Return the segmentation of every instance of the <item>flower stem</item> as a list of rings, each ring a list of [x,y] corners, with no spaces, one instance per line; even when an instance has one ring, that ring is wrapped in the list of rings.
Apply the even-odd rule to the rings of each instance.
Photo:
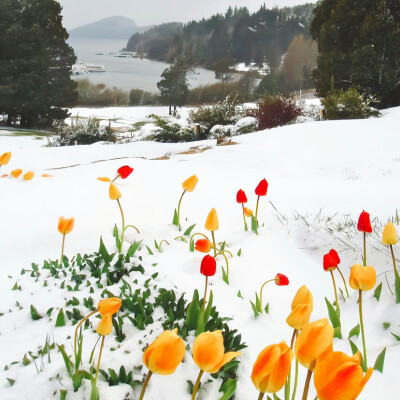
[[[184,190],[181,196],[178,204],[177,215],[178,228],[179,232],[181,230],[180,221],[180,208],[182,199],[186,191],[187,190]]]
[[[223,251],[222,253],[220,252],[217,254],[222,254],[225,259],[227,268],[227,271],[226,274],[229,281],[229,263],[227,258],[225,254],[224,253]]]
[[[359,309],[360,321],[362,337],[363,346],[364,360],[363,359],[365,367],[367,364],[367,357],[365,341],[365,337],[363,320],[362,301],[362,290],[359,290]]]
[[[310,383],[313,370],[308,370],[307,376],[306,379],[303,393],[302,400],[307,400],[309,388]]]
[[[242,211],[244,223],[244,228],[246,232],[248,230],[246,221],[245,216],[244,208],[244,204],[242,202]]]
[[[143,400],[145,392],[147,388],[147,386],[151,377],[153,373],[150,371],[149,371],[146,378],[143,386],[142,389],[139,399],[139,400]]]
[[[78,330],[79,328],[89,317],[98,312],[97,308],[96,310],[95,310],[81,320],[76,327],[74,337],[74,352],[75,358],[76,360],[76,355],[77,355],[76,351],[77,339]]]
[[[394,270],[394,272],[396,279],[400,279],[399,274],[396,267],[396,263],[394,254],[393,247],[391,244],[390,247],[392,258]]]
[[[103,335],[100,349],[98,362],[96,371],[95,380],[95,384],[97,381],[98,375],[101,361],[102,351],[104,346],[105,336],[106,335]]]
[[[257,226],[258,228],[258,209],[260,196],[258,196],[256,206],[255,221],[256,219]]]
[[[292,400],[295,400],[296,393],[297,389],[298,379],[298,361],[296,358],[295,371],[295,378],[293,392],[292,396]]]
[[[260,392],[259,397],[258,395],[258,400],[262,400],[265,394],[265,393]]]
[[[291,367],[290,367],[288,376],[287,381],[285,385],[285,400],[289,400],[290,395],[291,377]],[[291,345],[290,348],[293,349],[294,341],[296,337],[297,333],[297,331],[298,330],[294,329],[291,341]]]
[[[217,255],[216,250],[216,243],[215,238],[214,231],[211,231],[212,238],[213,242],[214,255],[214,259]]]
[[[140,232],[137,227],[136,227],[132,225],[126,225],[124,230],[126,231],[128,227],[129,228],[130,227],[135,229],[137,232],[138,233],[140,234]]]
[[[340,269],[339,268],[338,266],[337,269],[339,272],[342,278],[343,282],[344,283],[347,296],[348,298],[349,296],[349,294],[346,282],[346,280],[345,280],[343,275]]]
[[[367,265],[366,260],[366,232],[364,232],[364,251],[363,266],[366,266]]]
[[[117,202],[120,209],[122,220],[122,232],[121,236],[120,245],[119,253],[122,253],[123,243],[124,239],[125,227],[125,222],[124,215],[119,199],[117,199]]]
[[[207,295],[208,280],[208,276],[206,276],[205,286],[205,290],[203,304],[203,312],[205,309],[205,307]]]
[[[204,372],[203,370],[200,370],[197,380],[194,387],[192,396],[191,400],[195,400],[196,396],[200,383],[201,378]]]
[[[336,307],[336,309],[340,316],[340,311],[338,299],[337,292],[336,283],[334,277],[333,272],[331,269],[330,271],[333,283],[335,295]]]
[[[264,283],[261,287],[260,292],[260,304],[261,310],[258,310],[262,313],[263,308],[262,305],[262,296],[263,290],[265,285],[270,282],[275,281],[275,277],[274,279],[269,280],[265,282]]]
[[[293,351],[294,342],[298,332],[297,329],[294,329],[293,336],[292,334],[291,345],[290,347]]]
[[[61,255],[60,260],[60,265],[62,265],[64,252],[65,236],[67,235],[63,234],[62,247]]]

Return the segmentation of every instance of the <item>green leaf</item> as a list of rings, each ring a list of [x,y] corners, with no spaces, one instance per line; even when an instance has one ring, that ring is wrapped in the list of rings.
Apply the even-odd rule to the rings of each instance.
[[[71,377],[74,389],[74,393],[75,391],[76,393],[81,386],[83,377],[81,372],[79,371],[76,373]]]
[[[205,330],[205,325],[204,321],[205,311],[203,310],[201,310],[198,315],[197,325],[196,330],[196,337],[200,334],[204,332]]]
[[[351,347],[352,353],[353,355],[357,353],[358,351],[359,353],[359,350],[355,343],[353,341],[349,340],[349,341]]]
[[[101,236],[100,240],[99,251],[98,251],[101,256],[102,256],[103,260],[107,263],[111,261],[113,257],[112,255],[111,257],[107,250]]]
[[[17,290],[21,290],[21,287],[17,285],[19,284],[16,282],[15,283],[12,289],[13,291]]]
[[[257,318],[260,313],[259,312],[255,304],[250,300],[251,305],[254,313],[255,318]]]
[[[258,225],[257,221],[253,215],[252,214],[251,221],[251,227],[252,231],[258,235],[258,230],[257,232]]]
[[[65,316],[62,308],[61,308],[57,316],[56,322],[55,326],[57,327],[61,327],[65,326]]]
[[[196,289],[194,293],[192,302],[188,306],[186,318],[185,325],[187,325],[189,330],[195,330],[197,325],[198,318],[198,314],[200,310],[199,303],[199,297],[197,289]]]
[[[399,304],[400,302],[400,279],[399,275],[396,269],[395,280],[395,290],[396,300],[396,304]]]
[[[237,256],[240,257],[242,252],[240,248],[238,252],[237,251]]]
[[[205,308],[204,319],[204,325],[206,325],[208,321],[211,314],[213,299],[213,293],[214,292],[210,291],[209,299],[207,305],[206,310]]]
[[[264,307],[266,308],[264,309],[266,314],[269,314],[269,303],[266,303],[268,304]]]
[[[178,226],[179,222],[178,224],[178,216],[177,211],[178,210],[174,209],[174,214],[172,223],[173,225]]]
[[[384,329],[384,330],[388,330],[391,325],[389,322],[383,322],[382,325]]]
[[[155,248],[158,250],[159,250],[159,246],[156,240],[154,239]]]
[[[83,335],[82,335],[79,341],[78,348],[78,350],[75,362],[75,370],[78,370],[81,363],[82,356],[83,344]]]
[[[223,393],[223,396],[218,400],[229,400],[234,394],[236,390],[237,381],[234,379],[229,379],[223,383],[218,391]]]
[[[255,293],[256,297],[256,303],[257,311],[260,313],[262,313],[262,306],[260,300],[260,299],[257,292]]]
[[[335,333],[334,337],[336,337],[340,339],[342,338],[341,331],[341,326],[339,313],[337,312],[327,298],[325,298],[326,303],[327,305],[329,318],[332,324],[335,329]]]
[[[149,246],[146,245],[146,247],[148,251],[149,254],[152,255],[153,255],[153,253]]]
[[[196,224],[191,225],[189,228],[187,228],[183,234],[183,236],[190,236],[190,235]]]
[[[13,386],[14,385],[16,381],[10,378],[7,378],[7,382],[8,381],[10,386]]]
[[[91,393],[90,400],[99,400],[99,396],[98,389],[94,380],[93,378],[91,381]]]
[[[226,274],[225,270],[223,266],[222,269],[223,279],[226,284],[229,285],[229,279],[227,273]]]
[[[58,345],[58,348],[62,355],[69,377],[70,376],[71,378],[72,374],[72,370],[73,364],[66,353],[63,345]]]
[[[61,390],[60,391],[60,400],[66,400],[67,392],[67,390],[63,389]]]
[[[113,235],[115,239],[116,244],[116,248],[119,249],[120,249],[121,243],[118,230],[117,225],[115,224],[113,232]]]
[[[374,366],[374,370],[376,370],[382,373],[383,373],[384,364],[386,351],[386,346],[378,356],[375,362]]]
[[[30,308],[31,316],[34,321],[38,320],[42,318],[43,318],[38,312],[34,305],[31,305]]]
[[[377,300],[378,302],[380,299],[382,288],[382,281],[376,288],[374,292],[373,298],[374,296]]]
[[[194,252],[195,248],[195,245],[194,240],[190,240],[189,247],[190,251],[193,252]]]
[[[30,364],[31,362],[25,353],[23,360],[23,365],[26,366]]]
[[[400,336],[397,335],[393,333],[391,333],[396,340],[399,341],[400,341]]]
[[[129,258],[133,257],[136,252],[139,248],[142,242],[143,241],[135,241],[129,248],[126,254],[126,256],[128,259],[129,261]]]
[[[237,297],[241,298],[242,300],[243,298],[243,297],[240,290],[239,290],[237,294]]]
[[[360,325],[358,324],[350,330],[348,338],[350,339],[351,337],[356,336],[358,339],[360,332]]]

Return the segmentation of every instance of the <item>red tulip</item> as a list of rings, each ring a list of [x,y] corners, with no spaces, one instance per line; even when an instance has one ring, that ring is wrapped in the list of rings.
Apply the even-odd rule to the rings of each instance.
[[[328,253],[335,261],[337,265],[338,265],[341,261],[337,252],[335,251],[337,250],[331,249],[329,253]]]
[[[357,227],[358,230],[363,232],[372,233],[372,229],[370,219],[369,213],[364,211],[360,214]]]
[[[275,278],[275,281],[276,285],[281,286],[285,286],[289,284],[289,280],[288,277],[280,273],[278,273]]]
[[[268,183],[264,178],[258,185],[255,190],[255,194],[258,196],[266,196],[268,187]]]
[[[323,260],[323,267],[325,271],[330,271],[336,269],[336,268],[338,264],[336,261],[336,259],[329,253],[328,253],[324,255]]]
[[[215,275],[216,271],[216,263],[215,258],[209,255],[206,255],[203,259],[201,263],[201,266],[200,270],[201,274],[202,274],[208,277],[208,276],[212,276]]]
[[[127,165],[125,166],[123,166],[118,169],[117,172],[122,179],[126,179],[133,171],[133,170],[135,170]]]
[[[247,199],[245,192],[243,190],[239,190],[237,193],[236,199],[237,203],[241,204],[246,203],[247,203],[248,200]]]

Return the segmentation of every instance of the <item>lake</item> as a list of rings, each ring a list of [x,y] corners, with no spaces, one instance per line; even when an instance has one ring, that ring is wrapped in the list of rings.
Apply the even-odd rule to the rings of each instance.
[[[167,63],[137,58],[121,58],[108,55],[96,55],[96,53],[103,53],[121,50],[125,46],[127,41],[115,40],[97,40],[69,39],[68,43],[74,48],[78,61],[87,62],[93,64],[99,64],[105,66],[106,72],[94,72],[77,76],[73,76],[73,80],[81,80],[87,78],[94,84],[104,83],[108,87],[118,87],[124,90],[139,89],[158,93],[157,82],[161,80],[161,75],[164,70],[170,66]],[[198,68],[195,75],[189,78],[190,87],[197,87],[203,85],[217,82],[214,71]]]

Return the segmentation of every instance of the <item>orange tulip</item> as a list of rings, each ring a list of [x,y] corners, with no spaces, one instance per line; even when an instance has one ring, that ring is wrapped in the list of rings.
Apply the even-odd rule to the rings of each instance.
[[[42,174],[43,179],[44,178],[46,178],[55,177],[53,175],[49,174]]]
[[[16,169],[12,171],[11,170],[11,174],[15,179],[19,178],[22,172],[22,169]]]
[[[197,184],[198,180],[197,176],[195,175],[193,175],[182,183],[182,186],[183,190],[190,192],[192,192],[195,188]]]
[[[111,182],[110,178],[106,177],[98,177],[97,180],[104,182]]]
[[[317,362],[314,373],[314,382],[319,400],[355,400],[359,395],[370,378],[373,370],[370,367],[364,376],[363,371],[360,365],[361,361],[361,354],[357,353],[351,357],[341,352],[331,352]]]
[[[295,347],[296,358],[304,367],[310,370],[314,369],[316,360],[322,355],[328,351],[332,351],[334,329],[327,319],[320,319],[305,326],[299,334],[296,340]]]
[[[110,314],[105,314],[99,323],[97,329],[97,333],[100,335],[104,336],[108,335],[112,333],[112,326],[113,328],[112,321],[112,315]]]
[[[289,326],[297,330],[301,330],[309,323],[309,319],[313,308],[313,298],[311,293],[304,284],[298,291],[295,296],[292,302],[291,307],[292,311],[286,320]]]
[[[198,367],[203,371],[211,373],[215,373],[219,371],[221,367],[229,362],[234,358],[240,355],[240,352],[229,352],[224,354],[225,351],[223,342],[223,338],[221,330],[219,330],[212,332],[205,332],[200,334],[195,340],[193,346],[193,358]]]
[[[34,177],[34,173],[31,171],[29,171],[23,175],[24,180],[29,181],[33,179]]]
[[[100,300],[98,304],[98,310],[99,312],[103,317],[108,314],[112,315],[119,311],[119,310],[121,306],[121,299],[117,298],[108,298],[106,299]]]
[[[207,253],[210,251],[211,247],[211,242],[207,239],[200,239],[196,241],[195,245],[195,249],[200,252]]]
[[[281,343],[268,346],[260,353],[253,367],[251,378],[254,385],[260,393],[275,393],[282,389],[287,379],[290,369],[291,363],[294,357],[294,353],[283,340]]]
[[[205,224],[205,228],[210,231],[215,231],[219,229],[219,223],[217,213],[214,207],[209,213]]]
[[[1,178],[5,178],[9,176],[7,174],[3,174],[2,176],[1,174]]]
[[[396,230],[392,222],[388,222],[384,229],[383,233],[382,242],[386,245],[395,245],[398,241]]]
[[[58,226],[58,230],[61,234],[65,235],[71,232],[74,226],[74,218],[65,219],[63,216],[59,217]]]
[[[375,286],[377,277],[374,267],[370,266],[363,267],[359,264],[354,264],[351,269],[349,281],[350,285],[353,289],[365,291],[372,289]]]
[[[121,193],[117,187],[112,183],[111,182],[109,189],[109,196],[111,200],[117,200],[121,198],[122,197]]]
[[[143,357],[143,362],[150,371],[162,375],[169,375],[175,372],[176,368],[183,360],[185,353],[185,345],[182,339],[177,334],[177,329],[171,330],[173,331],[166,330],[159,336],[156,339],[145,351]]]
[[[246,207],[244,207],[244,212],[246,217],[251,217],[253,215],[253,211],[250,209]]]
[[[0,166],[3,165],[7,165],[11,157],[11,152],[6,152],[8,153],[3,153],[0,157]]]

